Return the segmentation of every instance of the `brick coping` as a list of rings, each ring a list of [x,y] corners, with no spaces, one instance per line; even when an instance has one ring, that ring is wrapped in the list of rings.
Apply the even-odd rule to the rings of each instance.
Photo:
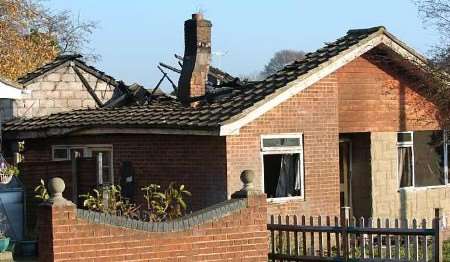
[[[174,220],[163,222],[145,222],[129,218],[81,209],[77,209],[76,214],[78,218],[84,219],[92,223],[100,224],[104,224],[128,228],[138,230],[152,232],[178,232],[190,229],[195,226],[200,225],[213,220],[218,219],[235,212],[248,207],[247,199],[232,199],[211,206],[184,216]]]

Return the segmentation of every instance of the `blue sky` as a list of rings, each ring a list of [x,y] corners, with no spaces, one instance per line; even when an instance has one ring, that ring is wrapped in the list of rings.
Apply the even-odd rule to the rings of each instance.
[[[348,29],[370,27],[380,25],[386,26],[389,31],[420,52],[426,54],[431,47],[438,42],[438,35],[430,28],[425,28],[418,16],[416,5],[410,0],[379,0],[375,1],[349,0],[336,1],[318,0],[281,0],[277,1],[255,0],[217,0],[203,1],[181,0],[148,1],[98,0],[48,0],[45,4],[54,9],[67,9],[83,19],[93,20],[99,23],[98,29],[93,33],[89,47],[102,57],[94,66],[128,83],[138,82],[148,87],[154,86],[162,75],[155,66],[161,61],[175,65],[174,53],[183,54],[183,22],[195,12],[201,10],[206,18],[212,21],[212,51],[226,53],[220,60],[213,56],[213,64],[235,75],[252,74],[260,71],[276,51],[282,49],[292,49],[312,51],[322,46],[324,42],[332,41],[344,34]],[[164,87],[170,87],[167,82]]]

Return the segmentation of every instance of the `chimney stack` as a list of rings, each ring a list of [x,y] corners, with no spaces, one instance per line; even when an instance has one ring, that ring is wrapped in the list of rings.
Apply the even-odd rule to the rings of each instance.
[[[178,96],[183,103],[190,104],[192,98],[205,95],[206,91],[206,86],[211,56],[211,29],[212,25],[210,21],[203,19],[203,15],[200,13],[192,14],[192,19],[186,20],[184,25],[185,39],[185,48],[182,69],[178,84]]]

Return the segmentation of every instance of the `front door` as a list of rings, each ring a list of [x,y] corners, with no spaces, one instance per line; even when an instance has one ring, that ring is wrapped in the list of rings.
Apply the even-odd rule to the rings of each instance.
[[[351,155],[352,148],[351,145],[351,141],[346,139],[340,140],[339,147],[339,158],[340,180],[340,203],[341,207],[352,207],[351,186],[351,174],[352,170]]]

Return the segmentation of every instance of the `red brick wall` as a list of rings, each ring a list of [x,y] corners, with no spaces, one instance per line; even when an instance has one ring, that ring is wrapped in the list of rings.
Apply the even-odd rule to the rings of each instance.
[[[240,172],[245,169],[254,170],[256,175],[255,182],[256,186],[261,187],[261,163],[260,136],[265,134],[288,133],[303,133],[304,137],[305,194],[304,200],[296,200],[285,203],[269,205],[269,214],[339,215],[339,204],[338,141],[337,96],[336,76],[333,74],[289,99],[241,129],[239,135],[227,137],[227,163],[228,195],[240,188],[241,183],[239,179]]]
[[[339,132],[372,132],[439,129],[439,115],[435,106],[416,90],[420,90],[416,84],[408,80],[405,74],[400,74],[391,66],[381,65],[368,54],[354,60],[337,71],[337,76],[339,88]]]
[[[179,183],[185,184],[188,190],[192,192],[191,203],[194,210],[202,208],[222,201],[226,199],[226,182],[225,137],[201,136],[155,135],[130,135],[110,135],[60,138],[33,140],[26,141],[25,162],[32,161],[48,161],[51,157],[51,145],[90,144],[109,144],[113,145],[115,184],[119,183],[121,165],[122,161],[131,161],[135,171],[137,186],[136,194],[138,202],[143,201],[140,188],[151,183],[166,185],[173,181]],[[30,176],[35,177],[41,174],[28,169],[24,176]],[[97,177],[94,171],[90,174],[84,172],[83,176]],[[30,187],[35,185],[26,183]],[[86,193],[79,190],[79,194]],[[86,179],[81,177],[80,181]],[[69,188],[71,185],[66,183]]]
[[[193,261],[267,261],[268,247],[268,237],[266,221],[267,205],[265,195],[248,198],[248,207],[234,211],[215,220],[197,225],[189,229],[177,232],[150,232],[103,224],[94,223],[78,218],[74,207],[60,207],[44,206],[40,207],[39,226],[39,261]]]

